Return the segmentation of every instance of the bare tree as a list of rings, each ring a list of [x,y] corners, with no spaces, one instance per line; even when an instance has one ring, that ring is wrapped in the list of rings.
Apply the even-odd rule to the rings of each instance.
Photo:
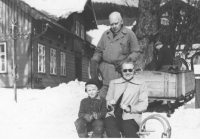
[[[183,53],[187,55],[187,54],[192,48],[192,44],[200,42],[200,27],[199,23],[200,9],[200,4],[199,0],[187,0],[183,2],[182,0],[139,0],[138,6],[140,14],[138,18],[137,23],[133,30],[138,38],[141,49],[141,54],[138,60],[138,66],[144,69],[149,70],[153,70],[155,67],[155,59],[154,50],[153,46],[156,41],[162,41],[165,45],[170,45],[175,56],[176,47],[185,44]],[[126,1],[128,0],[124,0],[126,4],[130,6],[130,4]],[[133,2],[136,0],[132,0]]]
[[[138,67],[142,68],[143,69],[146,67],[148,67],[148,69],[153,69],[155,65],[155,62],[153,54],[153,47],[155,40],[155,34],[158,33],[158,13],[159,7],[161,0],[140,0],[138,6],[140,14],[135,28],[135,32],[138,39],[141,50],[141,54],[138,60]]]

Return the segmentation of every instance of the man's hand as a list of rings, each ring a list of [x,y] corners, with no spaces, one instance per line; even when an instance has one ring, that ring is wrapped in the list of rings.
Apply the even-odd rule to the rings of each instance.
[[[95,119],[99,119],[101,117],[101,113],[99,113],[93,112],[93,118]]]
[[[123,104],[119,106],[122,108],[120,109],[122,109],[126,112],[130,112],[131,111],[130,107],[126,106],[128,105]]]
[[[85,116],[84,117],[87,122],[91,122],[91,121],[93,118],[93,116],[89,114],[85,114]]]

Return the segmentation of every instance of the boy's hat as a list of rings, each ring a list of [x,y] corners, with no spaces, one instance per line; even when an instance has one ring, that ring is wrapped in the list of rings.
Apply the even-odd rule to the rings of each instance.
[[[163,45],[162,42],[159,41],[155,43],[155,47],[158,45]]]
[[[93,79],[89,79],[86,83],[85,86],[90,85],[88,84],[93,84],[97,86],[98,89],[100,89],[100,87],[98,79],[94,78],[91,78]]]

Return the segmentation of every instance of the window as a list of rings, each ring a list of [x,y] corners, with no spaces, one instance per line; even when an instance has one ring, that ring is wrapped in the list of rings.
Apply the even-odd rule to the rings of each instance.
[[[6,43],[0,43],[0,73],[6,73],[7,71],[7,62],[6,49]]]
[[[45,46],[41,44],[38,44],[38,72],[41,73],[45,73]]]
[[[64,75],[65,77],[66,73],[66,53],[62,52],[61,53],[61,75]]]
[[[65,33],[64,36],[64,43],[67,43],[67,37]]]
[[[46,23],[42,23],[42,32],[45,34],[46,31],[45,31],[47,28],[47,24]]]
[[[85,30],[83,25],[81,25],[81,38],[84,39],[85,39],[85,33],[84,35],[85,31],[84,33]]]
[[[56,62],[56,50],[52,48],[50,48],[50,74],[56,74],[57,73]]]
[[[76,28],[75,32],[78,37],[80,34],[80,24],[77,20],[76,22]]]

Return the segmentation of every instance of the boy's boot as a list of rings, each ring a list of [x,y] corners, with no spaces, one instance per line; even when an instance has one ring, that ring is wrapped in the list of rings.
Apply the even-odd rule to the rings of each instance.
[[[103,135],[98,135],[92,134],[92,138],[103,138]]]
[[[88,134],[86,133],[80,133],[82,134],[78,134],[79,138],[88,138]]]

